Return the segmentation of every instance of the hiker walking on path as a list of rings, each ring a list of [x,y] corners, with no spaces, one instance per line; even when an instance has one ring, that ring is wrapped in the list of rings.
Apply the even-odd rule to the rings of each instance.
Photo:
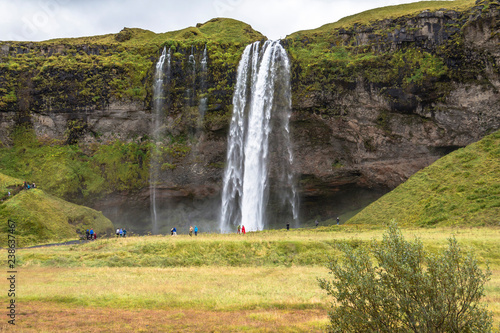
[[[319,223],[317,219],[316,219],[315,223],[316,229],[318,227]]]
[[[93,240],[94,238],[94,231],[92,228],[89,233],[90,235],[90,240]]]
[[[338,216],[336,220],[337,224],[338,226],[340,223],[340,219]]]
[[[244,226],[242,226],[241,230],[242,234],[246,234],[246,231]]]
[[[123,229],[123,237],[126,237],[126,233],[127,233],[126,229]]]
[[[190,226],[189,230],[189,234],[192,238],[192,236],[194,229],[192,226]]]
[[[88,228],[85,233],[86,235],[86,239],[89,240],[90,238],[90,233]]]
[[[237,228],[237,234],[240,234],[241,230],[241,225],[238,225]]]
[[[290,228],[290,224],[288,223],[287,222],[286,226],[287,232]]]
[[[198,231],[198,227],[196,226],[195,225],[194,230],[195,236],[197,236]]]

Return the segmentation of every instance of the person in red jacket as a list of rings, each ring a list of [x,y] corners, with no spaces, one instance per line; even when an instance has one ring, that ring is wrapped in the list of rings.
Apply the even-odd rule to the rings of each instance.
[[[245,228],[243,225],[241,229],[242,234],[245,234],[246,233]]]

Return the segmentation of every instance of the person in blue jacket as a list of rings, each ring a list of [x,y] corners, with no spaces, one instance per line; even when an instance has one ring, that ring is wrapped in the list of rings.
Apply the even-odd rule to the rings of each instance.
[[[174,227],[173,230],[173,235],[176,235],[176,227]]]
[[[195,236],[197,236],[198,231],[198,227],[196,226],[195,225],[194,230]]]
[[[94,238],[94,232],[92,228],[89,233],[90,235],[90,239],[93,240]]]

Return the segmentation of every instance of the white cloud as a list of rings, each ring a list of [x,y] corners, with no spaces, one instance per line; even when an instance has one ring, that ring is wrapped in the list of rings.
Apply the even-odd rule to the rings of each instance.
[[[282,38],[298,30],[313,29],[325,24],[334,22],[346,16],[376,7],[413,2],[412,0],[359,0],[355,1],[339,0],[213,0],[174,1],[170,0],[146,0],[142,1],[128,0],[88,0],[84,1],[74,0],[28,0],[18,1],[0,0],[0,40],[32,40],[36,41],[54,38],[87,36],[117,32],[124,27],[137,27],[159,32],[177,30],[203,22],[215,17],[228,17],[244,21],[263,34],[272,39]]]

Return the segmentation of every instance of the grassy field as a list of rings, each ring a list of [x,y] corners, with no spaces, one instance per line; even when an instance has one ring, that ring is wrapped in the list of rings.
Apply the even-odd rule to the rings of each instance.
[[[323,264],[332,256],[336,255],[335,243],[348,242],[355,246],[369,246],[371,239],[380,240],[385,228],[369,226],[333,226],[315,229],[282,230],[236,235],[202,234],[197,237],[181,236],[149,236],[98,240],[91,243],[40,248],[18,249],[19,264],[17,281],[19,312],[17,328],[23,332],[55,332],[59,331],[96,332],[104,330],[112,332],[132,331],[227,332],[322,332],[328,322],[327,314],[331,301],[319,287],[316,278],[328,278],[328,271]],[[429,253],[445,247],[447,240],[453,233],[463,248],[474,253],[484,268],[488,262],[493,275],[487,286],[484,300],[494,315],[496,328],[500,323],[500,228],[483,227],[479,228],[441,228],[429,229],[405,228],[403,232],[407,238],[420,237]],[[5,294],[0,299],[3,305],[8,302]],[[2,282],[0,287],[7,291],[7,282]],[[220,261],[222,256],[233,259]],[[129,256],[128,260],[118,260],[124,256]]]

